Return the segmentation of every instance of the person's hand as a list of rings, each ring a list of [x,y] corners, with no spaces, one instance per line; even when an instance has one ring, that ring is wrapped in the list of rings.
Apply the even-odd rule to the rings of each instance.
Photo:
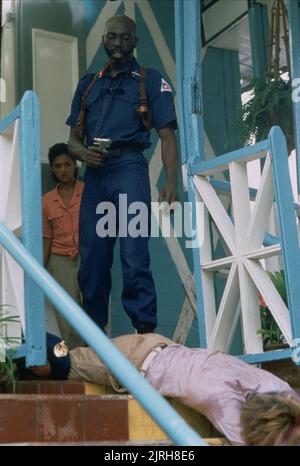
[[[103,165],[105,160],[105,154],[101,152],[94,150],[90,148],[86,148],[82,159],[85,163],[86,162],[89,167],[99,167]]]
[[[159,202],[160,203],[164,201],[168,202],[169,205],[179,200],[178,191],[178,183],[176,182],[168,181],[159,193],[158,203]]]
[[[44,378],[46,379],[50,378],[51,374],[51,369],[49,365],[50,364],[47,364],[43,366],[32,366],[27,369],[32,373],[32,374],[38,378]]]

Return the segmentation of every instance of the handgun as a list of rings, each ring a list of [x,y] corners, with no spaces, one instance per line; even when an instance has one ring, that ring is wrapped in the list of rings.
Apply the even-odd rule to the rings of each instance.
[[[103,154],[107,154],[111,146],[112,142],[113,141],[109,138],[94,138],[93,140],[93,144],[92,146],[88,146],[88,149],[91,149],[102,153]]]

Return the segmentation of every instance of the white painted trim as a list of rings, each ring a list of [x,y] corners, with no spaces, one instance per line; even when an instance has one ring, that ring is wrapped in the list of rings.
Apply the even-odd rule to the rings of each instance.
[[[255,199],[254,206],[245,239],[245,247],[247,250],[255,249],[261,247],[267,227],[267,223],[266,220],[270,214],[271,207],[274,200],[274,195],[271,160],[269,154],[265,161],[264,167],[258,191]]]
[[[230,179],[231,185],[232,203],[234,222],[234,227],[236,242],[236,249],[242,251],[245,240],[245,237],[250,219],[250,203],[247,172],[247,165],[242,162],[231,162],[229,165]]]
[[[230,268],[232,264],[236,259],[234,256],[229,256],[227,257],[202,263],[201,268],[205,271],[210,272],[217,271],[223,268]]]
[[[214,325],[216,317],[216,307],[214,278],[212,273],[206,272],[202,269],[201,277],[203,294],[203,304],[205,311],[205,325],[207,342],[209,341]],[[201,260],[206,261],[212,261],[212,243],[210,235],[210,229],[209,214],[207,209],[204,205],[204,214],[198,229],[198,240],[200,245],[199,254],[199,262],[201,265]],[[196,202],[200,202],[200,196],[196,189],[195,194]]]
[[[208,349],[219,350],[225,352],[229,351],[232,342],[228,337],[233,335],[232,327],[235,320],[234,318],[237,311],[239,300],[240,299],[239,292],[237,265],[235,262],[231,268],[222,297],[214,327],[210,337],[208,340]]]
[[[257,250],[244,253],[243,256],[249,259],[254,259],[259,260],[264,259],[278,255],[281,253],[281,245],[280,244],[258,248]]]
[[[220,232],[222,236],[225,240],[232,254],[236,255],[235,236],[234,227],[228,215],[218,197],[215,191],[211,185],[208,180],[201,176],[195,175],[197,176],[193,176],[193,181],[200,195],[209,211],[209,212]]]
[[[246,268],[245,267],[245,261],[238,260],[238,271],[241,307],[242,323],[242,328],[245,350],[247,354],[259,353],[263,351],[263,345],[262,336],[256,332],[261,328],[260,311],[258,301],[258,293],[255,285],[250,277]]]

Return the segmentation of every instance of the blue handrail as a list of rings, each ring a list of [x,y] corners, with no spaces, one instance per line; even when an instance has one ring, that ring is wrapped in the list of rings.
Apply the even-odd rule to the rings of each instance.
[[[31,91],[26,91],[18,106],[0,122],[0,134],[11,136],[11,128],[18,120],[19,130],[18,137],[19,150],[20,201],[22,224],[22,241],[28,252],[42,264],[42,237],[41,204],[40,128],[39,102],[35,93]],[[46,354],[44,338],[45,332],[44,301],[44,297],[37,285],[25,274],[24,281],[24,299],[26,330],[26,364],[31,365],[43,364]],[[18,187],[16,185],[13,192],[16,199],[18,195]],[[23,348],[19,347],[18,354],[22,354]]]
[[[30,255],[24,246],[4,224],[0,221],[0,243],[13,257],[50,300],[63,316],[95,352],[124,386],[126,387],[176,444],[191,446],[207,446],[207,444],[177,413],[140,374],[137,370],[85,313],[57,283],[53,278],[38,262],[35,258]]]

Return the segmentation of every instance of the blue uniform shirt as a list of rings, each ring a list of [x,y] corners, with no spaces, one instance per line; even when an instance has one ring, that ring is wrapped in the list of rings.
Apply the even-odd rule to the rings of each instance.
[[[137,110],[140,104],[139,96],[140,66],[134,58],[131,63],[122,70],[116,77],[112,78],[108,68],[103,77],[98,78],[88,93],[86,119],[86,144],[91,145],[94,138],[110,138],[113,142],[112,148],[126,144],[135,144],[143,149],[150,147],[150,132],[145,127]],[[148,107],[152,115],[152,124],[157,131],[168,125],[176,129],[177,127],[175,110],[171,88],[168,84],[156,70],[147,68],[144,84],[148,102]],[[93,78],[94,74],[86,74],[79,82],[72,102],[71,113],[66,123],[75,129],[81,106],[81,98]]]

